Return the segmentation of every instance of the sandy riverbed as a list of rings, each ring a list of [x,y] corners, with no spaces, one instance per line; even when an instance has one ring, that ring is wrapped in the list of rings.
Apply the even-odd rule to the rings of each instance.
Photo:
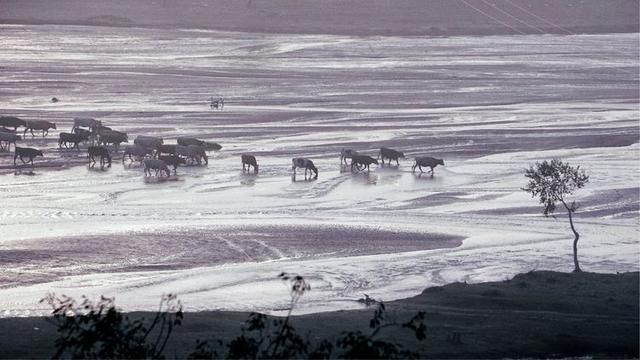
[[[596,271],[638,270],[638,134],[638,34],[544,35],[440,38],[254,34],[205,31],[93,27],[2,25],[0,29],[2,69],[0,100],[2,114],[57,122],[59,128],[46,139],[28,136],[21,144],[45,149],[45,156],[32,175],[5,169],[13,161],[9,154],[0,155],[0,234],[0,304],[5,316],[25,316],[43,313],[38,301],[48,290],[76,295],[118,295],[118,304],[129,310],[150,310],[162,292],[178,292],[189,310],[272,310],[284,307],[283,286],[275,277],[281,270],[307,275],[314,287],[298,311],[305,312],[352,308],[363,292],[388,301],[417,294],[427,286],[456,281],[499,280],[530,269],[571,270],[570,232],[565,218],[544,218],[537,203],[519,189],[524,185],[523,168],[535,161],[555,157],[583,166],[591,176],[591,183],[576,196],[584,201],[577,218],[584,269]],[[57,150],[57,131],[69,131],[74,116],[93,116],[133,137],[140,134],[161,136],[171,143],[179,136],[195,136],[224,145],[222,150],[212,155],[208,166],[180,168],[177,177],[165,182],[145,181],[140,165],[122,165],[117,155],[112,167],[103,171],[88,168],[83,153]],[[340,169],[337,156],[343,146],[374,155],[380,146],[397,147],[408,155],[399,166],[355,175]],[[295,156],[312,157],[320,171],[317,181],[292,181],[289,159]],[[420,153],[444,158],[447,166],[437,168],[434,178],[410,173],[412,158]],[[259,176],[242,175],[238,157],[241,152],[255,152],[261,168]],[[225,111],[210,111],[207,98],[225,96]],[[49,103],[53,95],[62,101]]]

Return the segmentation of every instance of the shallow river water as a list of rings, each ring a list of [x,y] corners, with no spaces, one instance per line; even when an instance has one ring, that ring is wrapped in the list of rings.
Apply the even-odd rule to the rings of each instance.
[[[385,301],[415,295],[427,286],[455,281],[501,280],[530,269],[572,270],[571,233],[565,216],[544,218],[540,205],[520,189],[525,185],[524,168],[536,161],[557,157],[585,168],[591,182],[574,196],[582,204],[576,218],[583,269],[593,272],[639,270],[639,166],[638,34],[497,36],[493,37],[366,37],[250,34],[187,30],[164,30],[69,26],[0,26],[0,31],[0,115],[54,121],[58,126],[45,138],[28,135],[19,144],[45,150],[33,172],[11,170],[12,155],[0,152],[0,308],[3,316],[24,316],[44,313],[38,300],[51,291],[77,296],[115,295],[124,309],[153,309],[162,293],[177,292],[188,310],[220,309],[274,311],[287,306],[288,289],[275,278],[282,270],[307,276],[314,289],[301,302],[298,312],[354,308],[364,293]],[[167,182],[144,177],[141,165],[124,163],[115,152],[113,166],[104,170],[88,167],[85,151],[58,150],[57,133],[70,130],[76,116],[90,116],[129,134],[130,144],[137,135],[159,135],[172,144],[178,136],[192,136],[222,144],[222,151],[211,152],[208,166],[181,167]],[[402,150],[406,156],[398,166],[372,167],[370,174],[353,174],[338,163],[343,146],[375,156],[381,145]],[[445,159],[445,166],[436,168],[434,177],[411,173],[414,156],[425,154]],[[320,171],[318,178],[306,181],[302,172],[292,178],[291,157],[311,157]],[[259,175],[242,175],[239,154],[254,152],[260,165]],[[224,111],[210,110],[208,98],[225,97]]]

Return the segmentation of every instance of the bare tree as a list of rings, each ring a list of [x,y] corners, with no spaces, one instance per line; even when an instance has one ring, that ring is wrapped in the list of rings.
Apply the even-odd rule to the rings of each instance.
[[[544,215],[553,214],[556,209],[556,203],[560,202],[564,206],[567,211],[571,229],[574,235],[573,249],[574,261],[574,272],[581,272],[577,255],[577,244],[580,236],[574,226],[573,215],[579,206],[573,201],[569,203],[565,196],[573,194],[575,190],[583,187],[589,181],[589,177],[579,166],[574,167],[557,159],[553,159],[550,161],[536,162],[535,165],[526,170],[525,177],[529,178],[529,182],[523,190],[531,193],[532,197],[538,197],[540,201],[544,206]]]

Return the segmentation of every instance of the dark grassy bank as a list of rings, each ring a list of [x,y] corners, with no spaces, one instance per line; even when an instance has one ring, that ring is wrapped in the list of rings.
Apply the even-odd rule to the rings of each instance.
[[[639,272],[621,274],[565,273],[540,271],[519,275],[510,280],[469,285],[460,283],[426,289],[420,296],[387,303],[387,318],[405,321],[418,311],[426,311],[427,340],[419,343],[408,333],[394,329],[380,336],[386,339],[396,340],[428,357],[480,358],[526,357],[559,357],[589,355],[607,358],[638,357]],[[9,318],[0,320],[0,356],[5,358],[51,357],[56,334],[54,327],[42,318]],[[185,314],[184,324],[174,333],[166,355],[183,357],[194,348],[196,339],[210,340],[219,339],[229,340],[235,337],[248,314],[235,312],[201,312]],[[374,308],[355,311],[343,311],[299,316],[292,319],[292,323],[302,335],[308,335],[311,340],[321,337],[331,338],[345,330],[366,330]],[[150,318],[152,314],[131,314]]]

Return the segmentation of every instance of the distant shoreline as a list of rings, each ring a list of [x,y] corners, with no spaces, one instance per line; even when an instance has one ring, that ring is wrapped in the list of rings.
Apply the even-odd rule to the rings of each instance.
[[[443,30],[433,29],[425,29],[421,31],[410,31],[390,32],[382,34],[375,30],[362,29],[349,31],[344,31],[328,29],[314,31],[310,30],[290,29],[272,29],[268,30],[254,29],[248,29],[240,27],[186,27],[178,25],[158,24],[115,24],[85,21],[87,22],[57,21],[58,22],[34,20],[26,21],[0,18],[0,25],[48,26],[87,26],[119,28],[171,30],[201,30],[225,32],[266,34],[287,35],[317,35],[373,37],[378,36],[405,37],[445,37],[468,36],[474,37],[497,36],[519,36],[542,35],[583,35],[616,34],[640,33],[638,26],[626,25],[594,26],[585,26],[566,28],[572,32],[571,34],[552,28],[547,28],[545,34],[533,31],[528,28],[519,28],[524,34],[514,33],[510,28],[460,28]]]
[[[356,36],[463,36],[557,34],[635,33],[640,31],[640,5],[634,0],[610,0],[554,1],[552,5],[544,1],[514,0],[499,0],[478,2],[441,0],[274,0],[268,1],[246,0],[185,0],[181,2],[148,0],[129,1],[125,0],[100,1],[96,0],[0,0],[0,23],[36,25],[70,25],[180,29],[202,29],[251,33],[298,34],[322,34]]]

